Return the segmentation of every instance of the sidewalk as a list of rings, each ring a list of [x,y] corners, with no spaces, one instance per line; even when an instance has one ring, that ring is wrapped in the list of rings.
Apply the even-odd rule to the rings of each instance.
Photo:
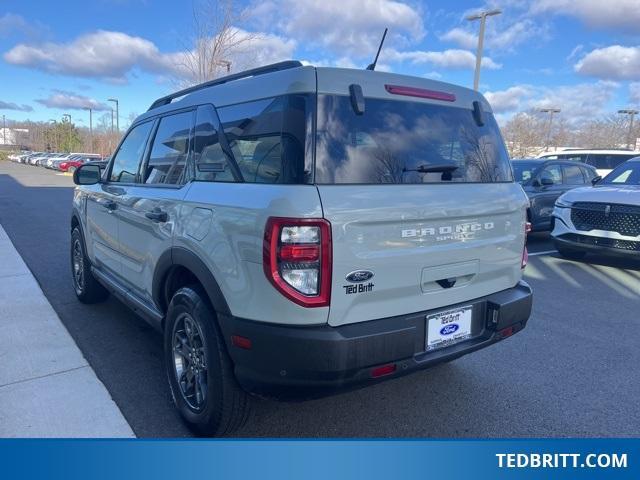
[[[44,295],[36,281],[0,224],[0,437],[134,437],[132,430],[102,383],[96,376]]]

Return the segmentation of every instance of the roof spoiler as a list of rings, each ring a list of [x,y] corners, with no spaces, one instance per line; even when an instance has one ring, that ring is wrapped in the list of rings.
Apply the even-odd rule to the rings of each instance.
[[[244,78],[252,77],[265,74],[300,67],[304,65],[300,62],[295,60],[289,60],[260,67],[248,70],[216,79],[190,87],[160,98],[153,102],[148,111],[171,103],[173,99],[181,97],[199,90],[213,86],[222,84]]]

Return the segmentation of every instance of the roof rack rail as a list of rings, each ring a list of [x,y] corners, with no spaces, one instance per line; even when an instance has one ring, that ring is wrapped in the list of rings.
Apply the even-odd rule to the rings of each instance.
[[[226,83],[231,81],[265,74],[304,66],[301,62],[294,60],[290,60],[259,67],[209,81],[190,87],[160,98],[153,102],[148,111],[158,107],[169,104],[174,99],[192,93],[201,89]]]

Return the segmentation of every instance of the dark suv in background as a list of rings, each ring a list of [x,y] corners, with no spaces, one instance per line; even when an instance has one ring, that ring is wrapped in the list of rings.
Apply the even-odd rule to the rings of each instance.
[[[596,169],[592,166],[571,161],[535,159],[516,159],[512,161],[515,180],[521,184],[530,201],[530,207],[528,213],[530,223],[531,221],[533,231],[548,231],[552,229],[552,214],[555,202],[559,196],[571,189],[591,184],[594,178],[598,176]]]

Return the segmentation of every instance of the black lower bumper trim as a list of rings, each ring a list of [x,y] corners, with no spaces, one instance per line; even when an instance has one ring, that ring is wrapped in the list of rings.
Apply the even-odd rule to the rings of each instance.
[[[378,381],[370,376],[373,367],[393,363],[397,364],[395,371],[383,378],[391,378],[453,359],[490,345],[524,328],[530,315],[532,304],[532,290],[525,282],[519,282],[514,288],[441,309],[335,327],[326,325],[307,327],[270,324],[219,315],[219,322],[234,366],[237,380],[245,390],[266,396],[282,398],[303,398],[319,396],[340,390]],[[437,350],[425,352],[426,334],[426,315],[442,310],[469,305],[473,307],[471,337],[459,343]],[[251,339],[251,350],[238,348],[230,342],[233,334]]]
[[[640,242],[636,241],[623,240],[570,233],[554,236],[554,241],[567,249],[589,252],[597,254],[623,256],[640,257]]]

